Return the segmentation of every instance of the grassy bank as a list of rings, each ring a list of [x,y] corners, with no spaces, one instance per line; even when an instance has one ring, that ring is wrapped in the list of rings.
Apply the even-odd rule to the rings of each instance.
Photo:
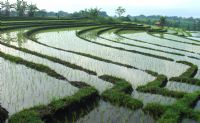
[[[195,93],[190,93],[185,95],[182,99],[178,100],[177,102],[167,109],[161,117],[157,122],[160,123],[176,123],[181,122],[181,118],[184,117],[188,118],[191,115],[189,114],[194,114],[193,110],[190,109],[195,105],[198,100],[200,96],[200,92],[193,92]],[[196,117],[193,117],[193,119],[196,119]],[[191,116],[190,118],[192,118]]]
[[[172,91],[165,88],[164,88],[167,83],[167,77],[163,75],[156,75],[156,73],[151,73],[156,76],[156,79],[151,82],[148,83],[148,84],[141,86],[138,87],[137,90],[138,91],[146,93],[159,94],[165,96],[167,96],[179,98],[183,97],[185,93],[183,92]]]
[[[64,97],[64,98],[52,101],[50,104],[46,105],[36,106],[32,108],[23,110],[18,113],[17,113],[10,117],[9,122],[10,123],[44,123],[49,121],[50,120],[55,119],[55,116],[61,114],[65,114],[69,115],[75,112],[81,108],[83,108],[88,104],[89,104],[94,100],[99,97],[98,94],[97,90],[91,87],[85,87],[83,88],[82,88],[76,93],[72,96]]]
[[[143,104],[142,102],[136,99],[132,98],[130,94],[133,90],[131,84],[130,84],[126,81],[122,79],[107,75],[103,75],[103,76],[98,77],[106,81],[112,82],[114,85],[114,87],[102,93],[102,97],[103,99],[108,101],[112,103],[113,104],[126,107],[131,109],[135,109],[142,108]]]

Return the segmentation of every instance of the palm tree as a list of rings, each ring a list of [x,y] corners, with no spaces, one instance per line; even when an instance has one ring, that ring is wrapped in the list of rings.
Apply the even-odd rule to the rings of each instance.
[[[117,13],[118,17],[121,17],[126,11],[126,9],[121,7],[120,5],[116,10],[116,15]]]

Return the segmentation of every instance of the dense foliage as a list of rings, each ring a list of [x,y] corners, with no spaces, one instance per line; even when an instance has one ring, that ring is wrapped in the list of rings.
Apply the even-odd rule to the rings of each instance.
[[[165,26],[176,27],[188,30],[199,31],[200,29],[200,19],[198,18],[192,18],[194,17],[187,18],[174,16],[172,17],[166,17],[166,22]],[[147,16],[141,15],[139,16],[128,16],[130,17],[132,21],[153,25],[158,21],[160,20],[161,16],[157,15],[159,16],[154,15],[152,16]]]

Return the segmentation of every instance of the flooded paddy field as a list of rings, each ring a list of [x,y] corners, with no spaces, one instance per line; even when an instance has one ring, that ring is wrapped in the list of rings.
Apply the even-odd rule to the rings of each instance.
[[[126,29],[127,24],[96,25],[86,26],[75,24],[69,21],[66,23],[72,23],[70,27],[55,26],[51,25],[52,22],[44,21],[36,23],[45,23],[50,25],[48,26],[30,27],[24,28],[8,29],[0,33],[0,83],[1,87],[0,92],[0,108],[8,114],[7,121],[13,123],[17,121],[32,123],[31,119],[35,119],[39,122],[50,123],[67,123],[65,122],[88,123],[163,123],[171,120],[165,117],[169,112],[176,110],[178,114],[173,114],[170,118],[176,120],[178,116],[177,122],[187,123],[200,121],[199,105],[200,99],[200,79],[199,75],[200,59],[200,50],[199,42],[195,40],[191,40],[187,37],[181,37],[173,32],[163,33],[156,32],[151,34],[146,27],[140,26],[133,24],[128,24],[132,29]],[[11,23],[6,23],[4,28],[17,26]],[[24,25],[21,21],[17,25]],[[27,25],[33,22],[26,22]],[[117,32],[123,28],[123,31]],[[29,116],[24,118],[27,114]]]

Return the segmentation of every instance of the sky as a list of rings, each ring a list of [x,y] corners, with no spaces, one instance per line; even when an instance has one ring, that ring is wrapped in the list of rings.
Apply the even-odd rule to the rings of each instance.
[[[106,11],[109,15],[114,16],[115,14],[115,9],[119,6],[123,6],[126,10],[126,14],[124,15],[132,15],[132,16],[144,14],[142,15],[154,15],[173,16],[192,17],[196,17],[200,18],[200,0],[25,0],[29,3],[37,4],[37,6],[41,9],[45,9],[48,11],[57,11],[61,10],[72,13],[72,12],[81,10],[86,8],[97,7],[102,9],[100,10]],[[12,3],[16,1],[17,0],[8,0]]]

